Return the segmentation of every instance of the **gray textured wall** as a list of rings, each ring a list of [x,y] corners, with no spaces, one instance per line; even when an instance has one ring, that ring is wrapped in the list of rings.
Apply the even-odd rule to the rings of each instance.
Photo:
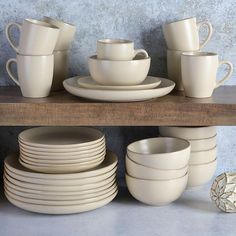
[[[164,0],[108,0],[80,0],[76,1],[70,0],[43,0],[39,1],[23,0],[10,0],[8,1],[0,0],[0,13],[1,17],[0,26],[0,85],[13,85],[6,74],[5,67],[5,63],[8,58],[15,56],[14,52],[7,43],[4,33],[4,28],[7,23],[13,21],[21,22],[25,18],[33,18],[40,19],[45,15],[71,22],[77,26],[77,30],[76,37],[71,48],[70,75],[84,74],[88,73],[87,60],[88,56],[94,54],[96,46],[96,40],[101,38],[110,37],[115,37],[131,39],[135,42],[136,48],[145,48],[149,53],[152,58],[152,64],[150,74],[162,76],[166,76],[166,48],[161,29],[161,25],[165,22],[192,16],[196,16],[200,20],[207,19],[212,22],[214,29],[214,33],[212,39],[204,50],[218,52],[221,59],[226,59],[236,63],[236,0],[230,0],[225,1],[219,0],[172,0],[168,1]],[[107,135],[109,147],[117,151],[121,159],[123,158],[124,150],[125,145],[132,140],[144,137],[154,136],[157,129],[152,127],[148,128],[137,127],[135,128],[104,128]],[[236,134],[236,129],[233,127],[219,127],[218,138],[219,150],[218,155],[219,161],[218,172],[236,169],[236,142],[235,138]],[[10,150],[16,148],[16,136],[23,128],[0,128],[1,158]],[[235,72],[233,78],[227,84],[235,84]],[[222,69],[219,74],[224,73]]]

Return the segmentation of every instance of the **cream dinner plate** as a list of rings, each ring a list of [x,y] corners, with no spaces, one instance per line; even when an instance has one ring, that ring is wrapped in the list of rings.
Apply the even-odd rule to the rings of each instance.
[[[111,90],[91,89],[87,89],[82,87],[78,85],[77,78],[78,77],[73,77],[63,81],[63,84],[66,90],[73,95],[89,99],[102,101],[121,102],[125,102],[142,101],[160,97],[164,96],[168,94],[174,89],[175,85],[176,84],[172,81],[167,79],[161,78],[160,77],[161,83],[158,87],[154,89],[138,90],[120,91],[122,90]]]
[[[102,195],[106,194],[112,189],[116,187],[117,189],[117,184],[115,183],[111,186],[102,191],[94,192],[88,194],[70,195],[61,195],[57,193],[58,194],[50,195],[38,194],[28,193],[23,191],[17,190],[16,189],[11,187],[7,182],[4,182],[4,187],[9,191],[14,194],[19,196],[27,198],[45,200],[60,201],[77,200],[81,200],[89,198],[98,197],[102,196]]]
[[[57,180],[78,179],[86,178],[101,175],[110,171],[116,166],[118,161],[117,156],[113,153],[107,150],[105,158],[103,162],[98,166],[90,170],[84,172],[65,174],[52,174],[38,173],[27,168],[26,168],[20,164],[18,159],[18,155],[14,154],[8,155],[6,159],[4,160],[4,164],[10,171],[20,175],[32,178],[48,179]]]
[[[103,206],[107,204],[113,200],[116,196],[118,192],[117,190],[116,192],[111,195],[110,196],[99,201],[94,202],[80,205],[76,205],[58,206],[53,206],[34,204],[27,203],[20,201],[19,201],[11,197],[7,194],[5,194],[8,200],[14,205],[25,210],[38,213],[51,214],[67,214],[78,213],[93,210]]]
[[[4,177],[4,184],[7,184],[10,188],[21,192],[37,195],[46,195],[50,197],[51,196],[59,195],[60,196],[67,196],[65,197],[72,196],[79,196],[97,193],[98,192],[106,190],[106,189],[111,187],[112,185],[116,183],[116,179],[114,176],[109,183],[105,183],[102,186],[86,190],[78,191],[52,191],[38,190],[22,187],[14,184],[9,181]]]
[[[46,185],[56,185],[54,186],[61,185],[82,185],[86,184],[99,182],[111,177],[112,176],[113,176],[117,169],[117,167],[106,173],[101,175],[87,178],[77,179],[56,180],[46,179],[32,178],[20,175],[10,171],[5,165],[4,170],[8,175],[12,177],[17,180],[30,183]]]
[[[5,186],[4,189],[5,193],[6,193],[11,197],[19,201],[26,202],[26,203],[39,204],[51,206],[74,205],[78,205],[85,204],[101,200],[107,197],[108,197],[117,191],[117,187],[116,185],[106,193],[100,196],[95,196],[91,198],[80,199],[74,200],[43,200],[39,198],[38,199],[30,198],[23,197],[15,194],[9,189]]]
[[[99,84],[95,81],[93,80],[91,76],[84,76],[80,77],[77,77],[77,79],[78,85],[84,88],[91,89],[110,90],[140,90],[156,88],[161,83],[161,79],[158,77],[147,76],[147,77],[141,84],[135,85],[117,86],[108,86]]]
[[[104,134],[100,131],[96,129],[92,128],[84,127],[39,127],[35,128],[27,129],[19,134],[19,140],[25,144],[33,147],[42,148],[62,149],[69,148],[77,148],[84,147],[89,148],[91,145],[99,143],[104,138]]]
[[[5,172],[4,171],[4,175],[7,180],[13,184],[18,186],[22,188],[35,189],[33,190],[50,191],[57,192],[66,191],[81,191],[95,188],[100,187],[104,185],[109,183],[115,178],[116,174],[106,179],[95,183],[91,183],[82,185],[45,185],[29,183],[25,182],[15,179],[10,176]]]

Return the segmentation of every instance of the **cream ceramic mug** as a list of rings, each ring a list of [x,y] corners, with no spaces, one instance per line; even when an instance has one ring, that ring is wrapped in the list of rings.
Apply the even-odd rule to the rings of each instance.
[[[43,21],[44,21],[60,29],[60,31],[55,48],[54,50],[59,51],[64,50],[68,50],[73,39],[75,34],[76,28],[74,25],[66,23],[62,21],[57,20],[49,17],[44,16]]]
[[[212,94],[215,88],[221,86],[224,82],[230,78],[233,72],[233,66],[231,62],[227,61],[219,61],[217,54],[208,52],[190,52],[188,53],[183,53],[181,56],[181,62],[182,80],[186,96],[190,97],[201,98],[211,97]],[[226,75],[222,80],[216,81],[217,71],[219,67],[224,64],[228,65],[229,69],[228,73]]]
[[[20,55],[18,53],[16,59],[9,59],[6,64],[6,68],[7,72],[12,80],[21,88],[22,95],[25,97],[37,98],[44,97],[48,96],[50,92],[52,83],[53,75],[54,59],[54,55],[42,56],[30,56]],[[17,63],[17,71],[18,79],[13,73],[11,67],[13,63]]]
[[[207,44],[211,37],[213,31],[211,23],[208,21],[202,21],[197,23],[197,21],[195,17],[193,18],[189,18],[174,22],[163,25],[163,31],[166,42],[168,49],[174,50],[187,51],[196,51],[201,49]],[[208,29],[208,33],[206,37],[203,41],[204,42],[200,43],[199,36],[199,31],[202,26],[206,26]]]
[[[6,36],[9,43],[14,50],[18,53],[24,55],[50,55],[52,54],[56,44],[60,30],[56,27],[45,22],[32,19],[25,19],[22,25],[17,23],[9,23],[6,27]],[[19,45],[17,46],[13,41],[11,34],[11,30],[14,26],[15,27],[19,29],[20,33],[19,41]]]
[[[125,60],[131,60],[138,54],[142,54],[147,58],[149,57],[148,53],[143,49],[139,49],[135,50],[134,47],[134,42],[130,41],[131,40],[119,39],[102,39],[97,41],[97,57],[98,59],[109,60],[118,60],[116,61]]]

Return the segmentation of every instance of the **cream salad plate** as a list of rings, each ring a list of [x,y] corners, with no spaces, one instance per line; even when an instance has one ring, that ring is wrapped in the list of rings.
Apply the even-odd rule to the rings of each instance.
[[[161,82],[159,86],[153,89],[135,90],[112,90],[94,89],[90,89],[84,88],[78,84],[78,77],[74,77],[64,80],[63,84],[66,90],[70,93],[76,96],[89,99],[101,101],[121,102],[125,102],[142,101],[147,100],[164,96],[168,94],[174,89],[175,85],[176,84],[172,81],[167,79],[161,78],[160,77]]]
[[[103,85],[99,84],[94,80],[93,80],[91,76],[80,76],[82,77],[77,77],[78,79],[77,81],[79,86],[84,87],[82,88],[92,89],[111,90],[136,90],[151,89],[155,88],[160,85],[161,81],[161,78],[157,77],[147,76],[147,77],[141,84],[135,85],[115,86]]]

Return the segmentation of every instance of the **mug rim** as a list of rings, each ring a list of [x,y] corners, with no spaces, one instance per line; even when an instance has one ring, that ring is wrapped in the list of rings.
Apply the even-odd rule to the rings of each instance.
[[[196,17],[189,17],[187,18],[186,18],[175,21],[170,22],[165,24],[164,26],[167,26],[173,24],[178,23],[192,19],[194,19],[196,22]]]
[[[54,29],[59,30],[59,28],[55,26],[43,21],[30,18],[25,19],[25,21],[27,21],[25,22],[36,25],[43,27]]]
[[[16,57],[30,57],[34,58],[39,57],[43,58],[48,57],[54,57],[54,54],[42,55],[26,55],[18,53],[16,53]]]
[[[213,52],[203,52],[200,51],[196,52],[184,52],[180,55],[182,56],[193,57],[207,57],[205,56],[209,57],[218,56],[218,54]]]
[[[112,45],[119,44],[117,45],[121,44],[119,45],[126,44],[133,44],[134,42],[130,40],[125,39],[111,38],[104,38],[106,39],[101,39],[96,42],[99,43],[106,45]]]
[[[55,19],[51,17],[45,16],[43,17],[46,19],[48,19],[53,21],[52,23],[50,24],[51,23],[45,22],[51,25],[52,24],[54,27],[53,23],[53,22],[57,23],[66,25],[70,27],[73,27],[74,29],[75,25],[65,22],[64,21]],[[56,27],[58,28],[57,25]]]

